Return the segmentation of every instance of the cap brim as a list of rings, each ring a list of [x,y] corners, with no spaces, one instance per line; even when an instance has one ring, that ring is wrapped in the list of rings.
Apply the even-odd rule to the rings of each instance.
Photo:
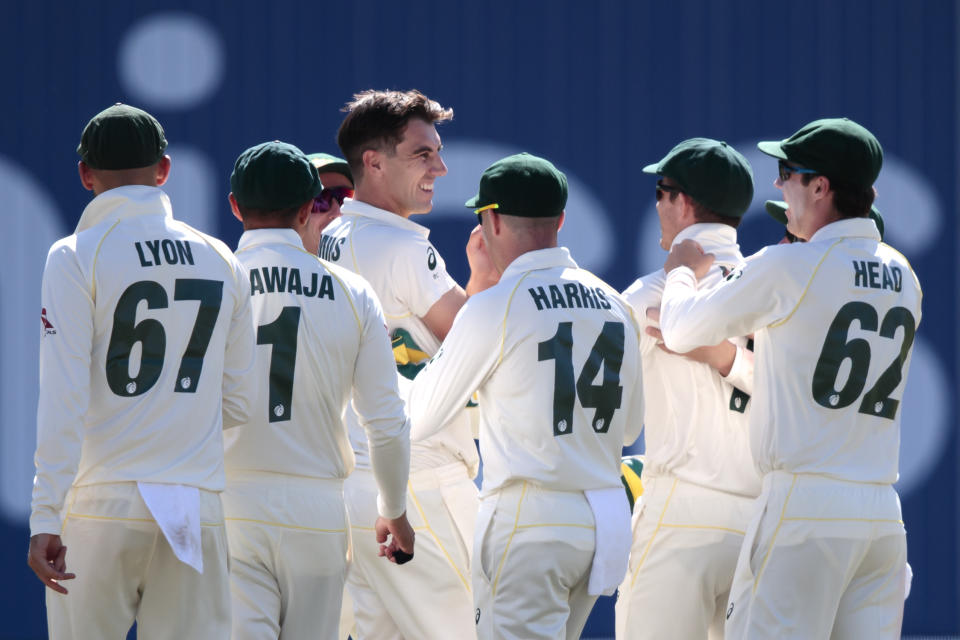
[[[762,141],[757,144],[758,149],[764,153],[773,157],[783,160],[789,159],[782,149],[780,141]]]
[[[645,166],[642,170],[643,173],[652,174],[659,174],[660,163],[656,163]]]
[[[466,201],[464,206],[470,208],[477,208],[480,198],[479,194]]]
[[[770,216],[782,224],[786,224],[787,222],[786,211],[788,207],[787,202],[781,201],[767,200],[765,203],[765,209]]]

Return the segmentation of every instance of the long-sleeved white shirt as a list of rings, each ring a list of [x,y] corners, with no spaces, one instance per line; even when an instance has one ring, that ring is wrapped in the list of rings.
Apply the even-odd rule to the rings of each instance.
[[[62,504],[70,486],[129,481],[187,485],[218,492],[224,488],[222,428],[247,421],[249,410],[249,373],[253,358],[254,341],[248,281],[244,270],[225,244],[174,219],[169,199],[158,187],[126,186],[103,192],[86,206],[75,233],[51,246],[43,276],[40,361],[40,393],[37,424],[36,472],[30,521],[31,533],[60,533]]]
[[[637,438],[642,426],[643,396],[637,325],[629,305],[606,283],[578,267],[564,247],[525,252],[508,266],[497,285],[470,298],[458,314],[438,353],[413,382],[408,405],[414,441],[432,436],[477,390],[481,412],[479,441],[484,467],[482,495],[487,495],[512,480],[530,480],[554,490],[587,490],[620,486],[619,469],[622,447]]]
[[[900,402],[905,385],[915,332],[921,318],[921,287],[908,262],[898,251],[881,242],[873,220],[856,218],[837,221],[821,228],[806,243],[768,247],[746,261],[745,267],[730,274],[721,286],[698,290],[692,270],[681,266],[668,274],[661,310],[661,326],[666,346],[678,352],[717,342],[727,337],[755,333],[755,391],[750,419],[751,450],[761,473],[780,470],[796,473],[814,473],[849,481],[893,484],[898,476]]]
[[[343,417],[352,393],[353,404],[369,442],[374,473],[380,489],[380,515],[389,518],[399,517],[406,508],[406,488],[409,469],[409,427],[405,407],[399,396],[393,356],[380,306],[369,284],[356,274],[321,260],[304,250],[299,235],[292,229],[247,230],[240,239],[236,255],[249,272],[249,285],[258,344],[253,377],[256,381],[250,422],[225,433],[227,470],[250,470],[319,478],[345,478],[354,467],[354,458]]]
[[[408,219],[360,201],[348,199],[341,209],[342,215],[323,230],[319,251],[320,256],[360,275],[369,282],[381,303],[391,338],[405,331],[419,348],[406,354],[415,365],[435,354],[440,342],[422,320],[436,302],[457,284],[445,269],[445,262],[429,241],[429,229]],[[411,469],[416,470],[441,466],[460,460],[465,464],[471,476],[477,474],[478,458],[468,415],[464,409],[452,415],[449,427],[429,440],[414,443],[411,450]],[[365,437],[356,417],[348,413],[347,418],[358,467],[369,467]],[[407,380],[402,380],[401,394],[405,395]]]
[[[640,337],[645,399],[645,471],[654,474],[669,473],[685,481],[709,488],[749,496],[757,496],[760,490],[760,479],[750,454],[748,419],[750,403],[748,389],[739,389],[708,365],[662,351],[654,338],[642,331]],[[710,271],[698,284],[699,291],[715,286],[729,273],[743,264],[735,229],[725,224],[701,223],[687,227],[676,235],[674,245],[690,238],[717,257]],[[646,309],[660,307],[666,273],[661,269],[637,280],[623,294],[633,308],[641,327],[657,325],[646,317]]]

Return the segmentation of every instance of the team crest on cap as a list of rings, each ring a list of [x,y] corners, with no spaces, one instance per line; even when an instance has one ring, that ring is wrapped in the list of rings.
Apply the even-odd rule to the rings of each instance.
[[[56,335],[57,331],[50,321],[48,320],[47,315],[46,309],[42,307],[41,312],[41,321],[43,330],[45,335]]]

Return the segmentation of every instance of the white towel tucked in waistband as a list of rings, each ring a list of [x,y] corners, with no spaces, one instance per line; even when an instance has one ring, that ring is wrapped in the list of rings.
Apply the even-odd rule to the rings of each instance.
[[[627,568],[632,539],[630,519],[631,515],[625,491],[621,486],[613,488],[590,490],[584,492],[593,512],[595,521],[595,552],[588,584],[588,595],[612,595],[624,578]]]
[[[143,499],[178,559],[193,568],[199,573],[203,574],[203,562],[199,508],[199,488],[180,485],[137,482],[138,488]]]

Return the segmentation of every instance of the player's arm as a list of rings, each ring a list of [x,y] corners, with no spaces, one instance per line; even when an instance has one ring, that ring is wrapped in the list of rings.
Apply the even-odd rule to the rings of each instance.
[[[434,303],[426,314],[421,317],[424,323],[439,340],[445,340],[455,317],[467,300],[467,293],[456,283]]]
[[[421,319],[440,341],[444,340],[457,314],[468,298],[495,285],[499,280],[499,275],[490,259],[483,242],[479,224],[471,233],[466,248],[466,253],[471,273],[465,290],[456,284],[439,299]]]
[[[439,431],[457,412],[463,408],[476,390],[481,388],[484,381],[494,367],[500,352],[499,324],[483,320],[494,315],[485,313],[481,304],[475,304],[473,299],[457,317],[447,337],[434,357],[412,383],[408,400],[408,409],[411,420],[411,438],[416,441],[430,437]]]
[[[643,421],[645,406],[643,389],[642,364],[638,361],[637,374],[634,378],[632,388],[625,391],[624,395],[627,405],[626,419],[623,445],[628,446],[638,439],[643,428]],[[632,322],[630,326],[637,335],[638,341],[642,335],[636,314],[632,313]]]
[[[404,403],[399,394],[397,374],[383,313],[372,289],[365,287],[357,298],[361,335],[352,384],[352,401],[360,423],[366,432],[370,449],[371,463],[380,492],[378,509],[381,516],[390,519],[399,517],[406,510],[406,487],[409,474],[410,443],[409,432],[410,428]]]
[[[45,585],[62,593],[67,593],[56,581],[72,578],[66,571],[66,551],[59,539],[62,526],[60,515],[66,495],[76,475],[80,457],[85,416],[90,402],[90,373],[94,327],[94,302],[73,246],[75,236],[54,245],[48,255],[42,283],[41,302],[47,322],[41,326],[40,355],[40,388],[37,421],[36,475],[34,481],[30,520],[31,540],[28,562]]]
[[[234,296],[228,337],[225,346],[222,388],[222,406],[223,428],[229,428],[248,422],[252,409],[252,400],[255,396],[255,376],[251,375],[254,362],[256,343],[255,326],[250,299],[250,287],[246,269],[239,262],[233,261]]]
[[[766,248],[718,285],[701,291],[697,291],[697,276],[690,266],[675,263],[668,273],[660,310],[660,327],[666,347],[675,352],[684,353],[705,345],[715,345],[732,336],[744,336],[781,319],[789,314],[799,297],[810,273],[801,282],[796,273],[804,271],[802,261],[792,269],[781,268],[782,260],[766,253]],[[672,250],[666,268],[681,246],[692,241],[685,241]]]

